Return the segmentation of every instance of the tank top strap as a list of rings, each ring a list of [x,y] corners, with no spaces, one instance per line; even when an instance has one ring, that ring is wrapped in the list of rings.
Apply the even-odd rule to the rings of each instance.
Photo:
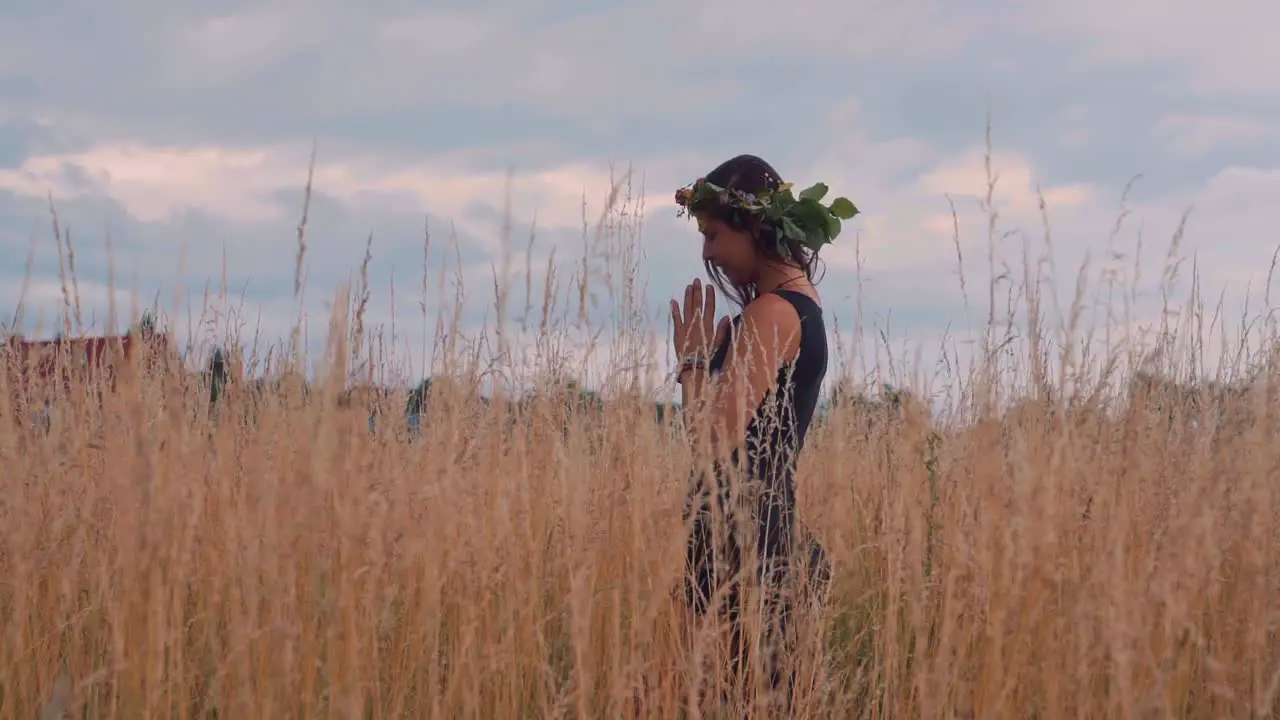
[[[821,317],[822,313],[822,307],[811,297],[798,291],[777,289],[772,292],[787,301],[795,308],[803,323],[807,318],[815,316]]]

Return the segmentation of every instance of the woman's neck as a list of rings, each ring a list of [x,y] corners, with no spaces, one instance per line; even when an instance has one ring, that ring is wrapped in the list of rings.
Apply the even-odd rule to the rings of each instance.
[[[781,263],[769,263],[760,268],[755,280],[756,289],[758,294],[763,295],[773,292],[783,287],[789,287],[798,285],[797,281],[807,280],[804,272],[799,268]]]

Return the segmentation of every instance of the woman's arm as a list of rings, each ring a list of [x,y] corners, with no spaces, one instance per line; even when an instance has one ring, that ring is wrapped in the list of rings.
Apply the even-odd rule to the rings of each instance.
[[[699,420],[690,425],[696,441],[708,440],[715,462],[727,462],[735,448],[745,440],[747,427],[765,397],[774,390],[779,369],[798,352],[801,320],[793,306],[781,297],[772,294],[762,296],[745,309],[740,326],[731,336],[729,351],[720,373],[708,379],[703,372],[690,374],[682,388],[687,408],[698,413]]]

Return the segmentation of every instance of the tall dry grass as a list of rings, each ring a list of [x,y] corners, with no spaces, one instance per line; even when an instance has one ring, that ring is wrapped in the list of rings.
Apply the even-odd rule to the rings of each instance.
[[[654,423],[652,388],[624,383],[607,391],[602,411],[563,413],[563,397],[546,391],[514,423],[503,402],[478,403],[479,376],[496,372],[464,349],[434,388],[421,435],[410,439],[393,409],[371,433],[359,402],[337,402],[353,361],[350,332],[363,308],[360,288],[336,302],[325,371],[309,397],[287,382],[262,395],[233,380],[212,418],[204,388],[182,373],[121,369],[118,390],[90,403],[81,384],[59,400],[49,433],[33,430],[21,412],[28,393],[9,384],[0,397],[0,717],[434,718],[743,716],[743,708],[717,708],[713,692],[697,708],[695,684],[718,671],[687,643],[675,594],[683,567],[682,505],[694,458],[678,430]],[[1280,573],[1276,366],[1244,357],[1231,393],[1175,385],[1201,351],[1192,332],[1167,327],[1161,363],[1138,374],[1121,347],[1052,356],[1075,322],[1051,329],[1040,321],[1038,282],[1024,285],[1024,329],[1036,342],[1001,343],[1009,325],[991,314],[989,360],[955,374],[957,404],[939,409],[908,401],[893,412],[868,404],[842,403],[813,434],[800,471],[801,517],[827,545],[836,578],[821,620],[820,664],[804,652],[791,656],[806,671],[793,716],[869,718],[1276,717],[1280,682]],[[548,351],[536,370],[543,379],[567,375],[558,354]],[[547,348],[557,331],[543,310],[539,331]]]

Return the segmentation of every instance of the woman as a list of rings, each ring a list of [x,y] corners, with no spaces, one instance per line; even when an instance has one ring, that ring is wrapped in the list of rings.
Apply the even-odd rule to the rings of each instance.
[[[737,318],[715,320],[715,290],[696,280],[686,289],[683,308],[673,299],[674,340],[681,362],[678,372],[686,412],[704,420],[690,423],[691,434],[711,452],[715,483],[698,482],[690,501],[693,528],[688,547],[687,599],[696,617],[706,616],[715,602],[730,622],[733,670],[740,674],[745,649],[740,576],[751,570],[763,601],[765,638],[771,650],[762,656],[769,685],[778,690],[783,678],[777,651],[791,602],[786,586],[805,575],[791,571],[800,559],[810,561],[809,584],[826,585],[828,570],[821,547],[809,537],[807,559],[798,554],[795,521],[795,465],[817,405],[828,362],[827,335],[814,277],[817,251],[839,233],[841,220],[853,217],[858,211],[844,197],[824,206],[825,186],[816,185],[794,197],[768,162],[745,154],[726,162],[676,196],[682,213],[694,216],[703,237],[703,260],[715,284],[743,308]],[[742,522],[742,537],[756,540],[739,544],[730,529]],[[733,490],[735,476],[742,476],[739,491]]]

